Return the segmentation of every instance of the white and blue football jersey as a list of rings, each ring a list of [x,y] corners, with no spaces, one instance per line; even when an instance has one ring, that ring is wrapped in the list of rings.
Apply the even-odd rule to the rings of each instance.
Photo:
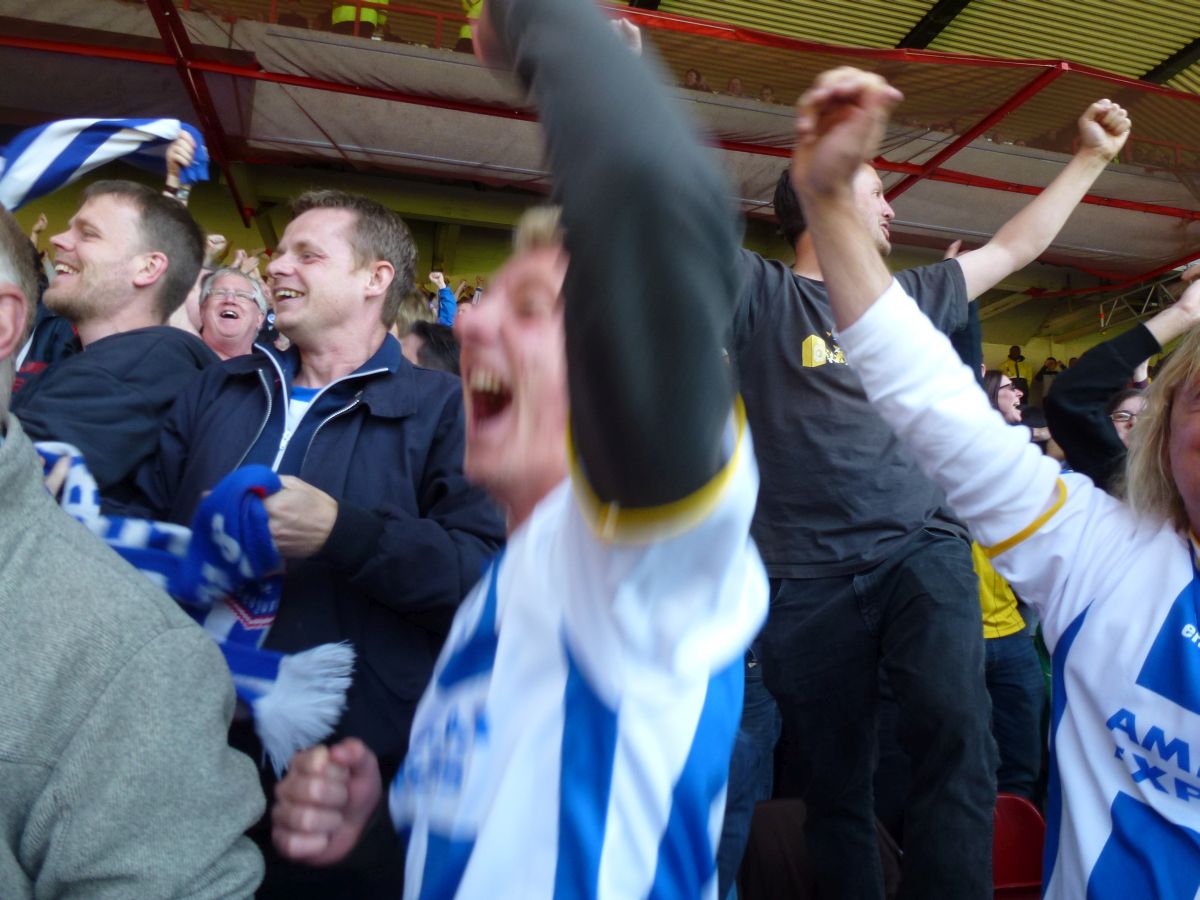
[[[1078,474],[1061,475],[1058,465],[1030,444],[1028,430],[1005,425],[947,342],[896,283],[840,338],[875,405],[924,468],[947,492],[949,501],[1017,594],[1037,608],[1053,659],[1051,758],[1044,865],[1044,896],[1056,900],[1155,900],[1200,897],[1200,596],[1193,544],[1164,522],[1146,520]]]
[[[389,801],[394,824],[408,833],[407,898],[549,898],[716,897],[715,850],[722,820],[730,754],[741,714],[744,651],[766,617],[766,575],[748,533],[759,481],[741,410],[729,434],[730,461],[714,481],[688,499],[658,511],[596,509],[582,480],[562,483],[539,504],[461,608],[414,720],[408,756],[391,789]]]
[[[1066,475],[1059,486],[1060,507],[1022,541],[994,557],[994,563],[1021,597],[1053,597],[1053,602],[1037,602],[1053,664],[1051,751],[1044,872],[1045,897],[1125,900],[1132,897],[1193,899],[1200,891],[1200,600],[1192,544],[1167,525],[1144,522],[1081,475]]]

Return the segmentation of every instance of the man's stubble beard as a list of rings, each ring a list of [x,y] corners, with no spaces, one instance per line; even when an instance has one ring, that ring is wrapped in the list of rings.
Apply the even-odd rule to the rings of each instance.
[[[93,311],[93,305],[77,293],[63,296],[56,296],[51,286],[43,293],[43,301],[48,309],[53,313],[66,319],[72,323],[76,323],[88,317]]]

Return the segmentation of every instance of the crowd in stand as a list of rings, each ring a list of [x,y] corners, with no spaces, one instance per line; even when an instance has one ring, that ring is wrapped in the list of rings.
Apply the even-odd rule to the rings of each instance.
[[[719,94],[733,98],[744,99],[750,96],[745,91],[743,81],[739,76],[730,77],[723,91],[716,91],[711,88],[698,69],[688,68],[679,87],[700,92]],[[772,104],[776,102],[774,89],[771,85],[763,84],[760,89],[757,98],[760,102]]]
[[[793,258],[775,261],[741,248],[727,184],[649,62],[585,0],[488,0],[472,42],[486,63],[513,67],[537,103],[560,205],[530,209],[516,228],[512,256],[485,286],[429,273],[430,293],[417,288],[418,252],[405,222],[373,199],[329,189],[300,195],[276,248],[233,251],[193,219],[177,175],[192,157],[189,137],[170,146],[164,191],[117,179],[94,182],[40,257],[44,215],[28,237],[0,210],[0,661],[9,689],[1,699],[0,897],[669,897],[990,898],[997,792],[1025,797],[1046,815],[1045,897],[1193,897],[1200,888],[1200,786],[1191,752],[1200,714],[1200,479],[1200,272],[1166,310],[1062,366],[1049,357],[1035,374],[1016,345],[997,370],[983,367],[974,299],[1041,255],[1131,133],[1125,110],[1101,99],[1079,117],[1077,152],[1052,183],[980,246],[893,276],[885,267],[894,213],[870,164],[899,94],[878,76],[844,68],[823,74],[799,102],[795,156],[777,184],[774,209]],[[296,698],[311,688],[334,700],[322,719]],[[1147,362],[1184,339],[1151,379]]]

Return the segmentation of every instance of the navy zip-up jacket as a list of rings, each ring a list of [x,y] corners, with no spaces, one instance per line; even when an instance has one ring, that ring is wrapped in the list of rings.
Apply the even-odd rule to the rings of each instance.
[[[81,452],[98,484],[104,503],[130,503],[133,480],[141,465],[154,454],[158,433],[177,396],[208,366],[218,362],[218,357],[198,337],[169,326],[153,326],[110,335],[49,366],[13,395],[12,408],[31,439],[62,441],[75,445]]]
[[[318,425],[297,430],[281,468],[331,495],[340,503],[337,520],[325,547],[311,559],[288,561],[279,614],[264,645],[290,653],[331,641],[350,640],[358,656],[347,708],[331,741],[357,735],[378,754],[385,772],[397,768],[405,753],[412,714],[425,686],[453,614],[505,537],[504,521],[492,502],[463,476],[464,421],[459,378],[443,373],[414,367],[402,358],[398,342],[389,335],[377,353],[358,370],[326,391],[306,417]],[[203,494],[244,461],[272,461],[281,431],[287,384],[300,361],[296,349],[285,353],[257,345],[253,353],[212,366],[180,396],[161,431],[157,455],[138,474],[141,514],[188,525]]]

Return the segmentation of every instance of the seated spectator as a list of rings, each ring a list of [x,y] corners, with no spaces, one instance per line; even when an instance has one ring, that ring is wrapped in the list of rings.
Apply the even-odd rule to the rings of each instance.
[[[1120,394],[1131,379],[1143,384],[1148,380],[1144,365],[1152,355],[1163,352],[1165,346],[1200,322],[1200,267],[1193,267],[1184,278],[1192,282],[1176,302],[1150,319],[1090,349],[1057,378],[1044,403],[1047,420],[1071,467],[1092,479],[1097,486],[1110,491],[1116,488],[1116,477],[1124,467],[1129,432],[1142,414],[1137,396]],[[1121,422],[1111,419],[1119,412]]]
[[[451,328],[443,324],[424,321],[417,321],[400,341],[404,356],[414,365],[444,371],[456,375],[460,375],[459,362],[459,346]]]
[[[249,353],[266,319],[268,305],[260,284],[237,269],[227,267],[215,271],[205,278],[200,291],[201,339],[223,360]]]
[[[13,217],[0,209],[0,557],[3,561],[0,601],[0,776],[4,799],[0,806],[0,896],[7,898],[64,897],[113,898],[155,897],[222,898],[251,896],[261,879],[262,859],[242,833],[260,814],[264,804],[251,761],[228,747],[226,733],[234,708],[233,688],[224,659],[209,637],[170,599],[55,505],[42,481],[41,462],[18,420],[7,413],[14,358],[30,322],[36,277],[28,243]]]
[[[84,189],[82,205],[64,232],[53,237],[56,275],[43,296],[48,309],[68,320],[77,331],[82,351],[54,364],[14,396],[12,409],[31,438],[69,442],[80,450],[97,481],[106,504],[122,504],[131,499],[133,472],[153,453],[164,418],[178,395],[217,356],[197,337],[165,324],[195,282],[203,254],[203,234],[184,206],[143,185],[126,181],[99,181]]]
[[[690,68],[686,71],[684,81],[682,87],[688,89],[712,93],[711,89],[705,81],[698,70],[694,68]]]
[[[773,104],[775,101],[775,95],[773,87],[769,85],[764,85],[760,90],[759,98],[760,102]]]
[[[745,96],[743,87],[743,83],[741,79],[737,77],[732,77],[729,80],[723,93],[728,96],[737,98],[741,98]]]

